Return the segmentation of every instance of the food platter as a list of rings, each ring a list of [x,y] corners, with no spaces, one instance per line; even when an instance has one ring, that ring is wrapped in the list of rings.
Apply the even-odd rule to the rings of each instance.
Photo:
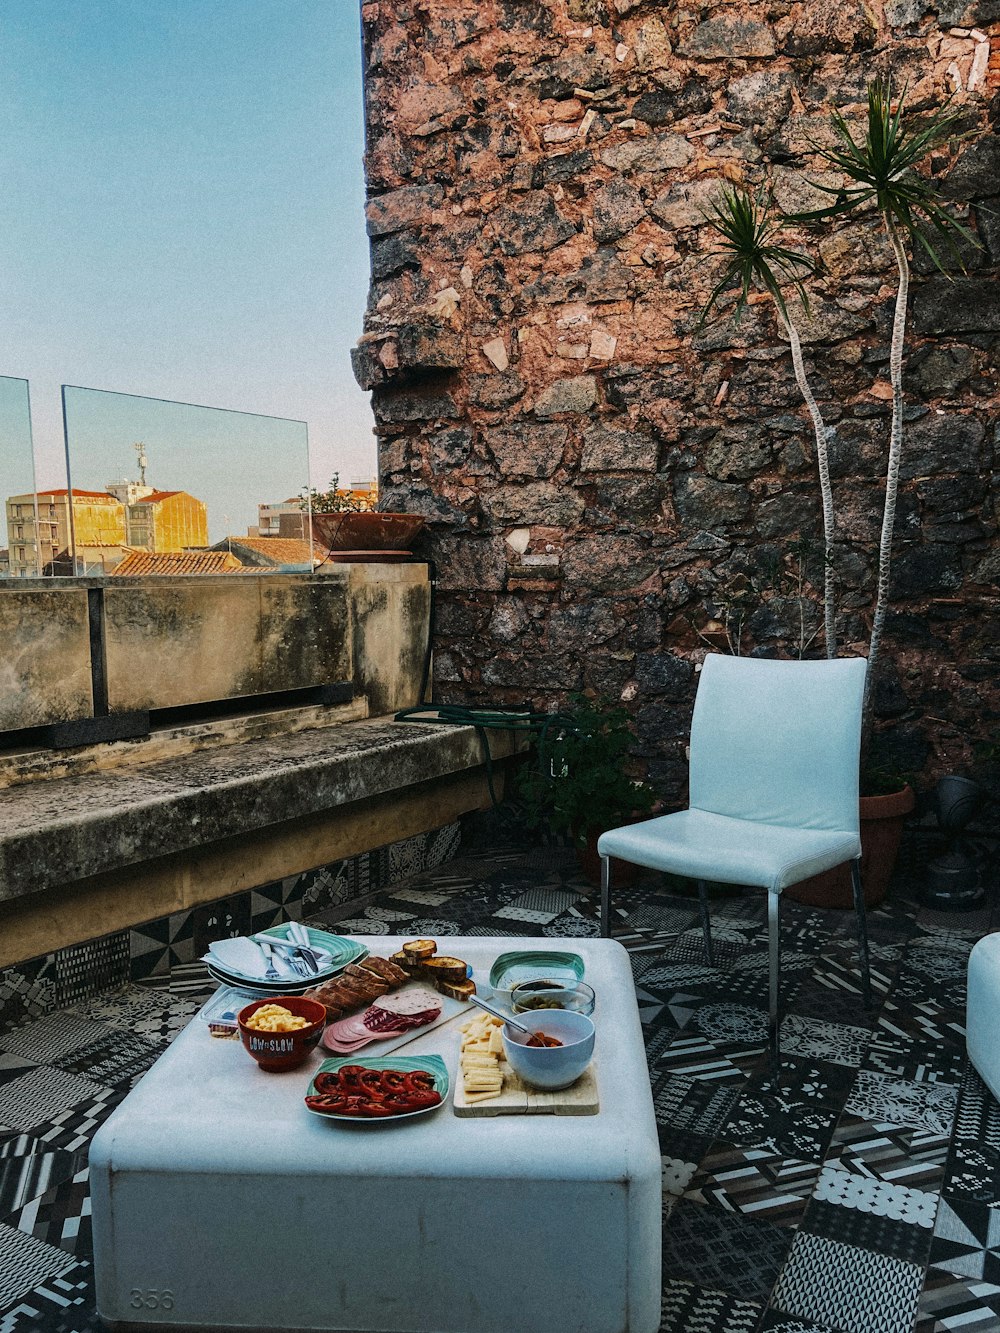
[[[435,998],[440,1010],[438,1016],[429,1022],[400,1032],[378,1036],[373,1032],[371,1041],[364,1046],[351,1050],[338,1049],[336,1044],[337,1024],[329,1024],[321,1040],[321,1045],[332,1053],[363,1063],[367,1057],[369,1049],[380,1057],[393,1051],[460,1016],[469,1014],[470,1008],[468,1003],[437,994]],[[404,985],[394,992],[394,997],[398,999],[427,988],[426,984],[416,980]],[[363,1023],[366,1010],[352,1016],[354,1021]],[[358,1051],[363,1051],[363,1056],[359,1056]]]
[[[447,1068],[441,1056],[430,1054],[419,1056],[402,1056],[361,1058],[341,1057],[324,1060],[314,1075],[305,1094],[306,1099],[318,1095],[317,1080],[323,1085],[322,1075],[337,1075],[347,1068],[369,1072],[373,1075],[397,1071],[405,1077],[426,1071],[440,1100],[431,1105],[408,1111],[400,1111],[377,1116],[341,1113],[335,1110],[320,1110],[306,1103],[307,1111],[323,1119],[367,1124],[396,1122],[439,1109],[446,1101],[450,1087]]]

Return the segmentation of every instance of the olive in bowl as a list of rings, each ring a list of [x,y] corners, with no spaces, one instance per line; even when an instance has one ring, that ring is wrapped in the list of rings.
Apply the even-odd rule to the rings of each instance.
[[[243,1047],[264,1071],[281,1072],[301,1067],[318,1043],[326,1025],[327,1013],[324,1005],[308,997],[287,995],[256,1000],[242,1008],[236,1018]]]
[[[584,1073],[592,1058],[595,1042],[595,1028],[591,1018],[571,1010],[550,1010],[540,1014],[520,1013],[518,1021],[534,1033],[543,1034],[546,1038],[558,1041],[558,1045],[529,1045],[530,1037],[506,1023],[501,1031],[507,1063],[523,1082],[541,1090],[550,1091],[569,1087]]]
[[[536,1011],[549,1011],[557,1009],[571,1010],[588,1016],[593,1013],[595,1006],[595,992],[589,985],[580,981],[558,982],[544,979],[520,981],[512,988],[510,1003],[514,1014]]]

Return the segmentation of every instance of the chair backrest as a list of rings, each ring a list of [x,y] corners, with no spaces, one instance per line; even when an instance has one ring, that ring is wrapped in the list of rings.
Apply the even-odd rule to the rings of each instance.
[[[855,831],[859,828],[859,772],[862,708],[867,664],[862,657],[805,662],[712,655],[703,664],[695,703],[690,742],[690,806],[706,811],[790,827]]]

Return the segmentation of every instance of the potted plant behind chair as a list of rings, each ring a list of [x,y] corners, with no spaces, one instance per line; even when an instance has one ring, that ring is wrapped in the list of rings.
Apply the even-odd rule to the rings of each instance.
[[[568,711],[554,715],[538,741],[537,764],[523,771],[518,786],[529,828],[546,824],[554,833],[570,835],[582,872],[594,884],[600,882],[600,860],[596,848],[598,836],[608,829],[650,817],[656,804],[653,790],[628,775],[629,753],[634,741],[626,710],[577,696]],[[642,871],[627,863],[619,863],[619,883],[636,878]]]
[[[962,268],[958,242],[977,244],[974,236],[948,213],[936,184],[915,171],[930,154],[956,139],[957,113],[942,109],[926,118],[922,128],[912,132],[903,124],[904,96],[893,111],[891,82],[880,79],[869,86],[866,137],[858,142],[840,111],[830,117],[837,141],[834,147],[813,145],[818,156],[849,178],[849,184],[834,187],[816,182],[817,188],[835,198],[824,210],[784,215],[787,222],[814,224],[839,219],[873,207],[879,215],[897,261],[898,277],[890,356],[892,411],[875,604],[868,657],[863,731],[861,808],[867,857],[863,864],[866,903],[874,906],[887,892],[905,817],[913,808],[915,796],[906,780],[890,780],[873,749],[873,692],[889,595],[893,531],[900,465],[904,440],[902,369],[909,284],[907,245],[924,249],[940,272],[946,272],[932,240],[937,239]],[[770,196],[726,189],[710,220],[724,237],[722,251],[730,261],[702,314],[702,321],[726,288],[739,278],[738,312],[746,303],[751,285],[770,293],[790,341],[796,378],[813,420],[823,504],[825,546],[828,565],[824,599],[827,657],[835,653],[831,555],[836,531],[824,454],[828,434],[807,383],[796,331],[780,292],[782,283],[792,283],[809,313],[801,278],[816,270],[810,260],[776,241],[781,226],[770,218]],[[843,867],[791,888],[791,895],[818,906],[851,906],[849,869]]]
[[[916,171],[929,155],[966,136],[958,133],[959,113],[943,108],[925,117],[921,128],[912,131],[904,123],[905,89],[894,107],[891,80],[882,78],[868,85],[866,137],[858,141],[841,112],[832,112],[831,123],[837,140],[833,147],[814,145],[822,160],[848,178],[848,184],[837,187],[814,183],[834,201],[824,209],[788,216],[791,222],[820,223],[844,218],[872,208],[877,212],[895,257],[898,274],[889,361],[892,409],[875,604],[869,646],[863,729],[861,802],[865,850],[862,871],[868,905],[880,902],[888,889],[906,815],[912,811],[916,799],[909,783],[879,760],[873,725],[874,688],[889,597],[895,512],[904,437],[903,364],[910,275],[909,251],[923,250],[940,272],[947,274],[935,242],[944,248],[958,267],[964,269],[959,243],[978,245],[977,239],[945,210],[945,198],[934,181]],[[850,889],[845,875],[833,905],[850,905]],[[807,883],[794,895],[806,902],[816,902]]]

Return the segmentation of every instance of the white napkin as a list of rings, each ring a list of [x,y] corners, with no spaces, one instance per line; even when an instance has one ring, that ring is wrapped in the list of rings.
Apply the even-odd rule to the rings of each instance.
[[[237,937],[218,940],[211,944],[208,954],[204,956],[204,961],[217,963],[227,972],[254,979],[264,980],[268,964],[261,949],[249,938]],[[283,956],[281,949],[274,949],[272,956],[273,962],[281,980],[301,980],[300,976]]]

